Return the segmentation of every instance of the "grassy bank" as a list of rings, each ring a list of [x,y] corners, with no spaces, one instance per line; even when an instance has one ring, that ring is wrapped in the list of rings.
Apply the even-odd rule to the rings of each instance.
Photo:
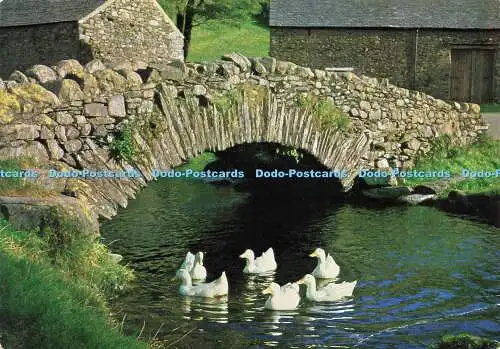
[[[0,341],[4,347],[11,349],[21,348],[56,349],[118,348],[145,349],[148,345],[130,337],[125,337],[120,333],[118,324],[112,324],[105,301],[134,277],[127,268],[116,263],[104,245],[81,238],[77,238],[66,232],[49,232],[43,239],[35,233],[21,232],[12,229],[6,221],[0,220],[0,299]]]
[[[459,147],[452,145],[448,137],[442,137],[437,139],[431,152],[422,157],[417,160],[415,169],[421,171],[432,171],[447,170],[454,176],[460,177],[463,169],[467,169],[471,171],[495,171],[500,168],[500,142],[483,137],[474,144],[463,147]],[[492,177],[490,178],[460,178],[442,195],[447,195],[450,190],[460,190],[468,194],[485,193],[489,193],[500,194],[500,179]],[[435,182],[436,178],[430,179],[407,179],[406,182],[409,185],[425,184]]]
[[[189,61],[197,62],[202,61],[208,61],[220,59],[222,55],[232,52],[237,52],[247,56],[267,56],[269,52],[269,44],[270,38],[269,33],[269,29],[261,25],[254,21],[248,21],[238,25],[222,22],[209,22],[194,28],[192,35],[192,42],[188,58]]]

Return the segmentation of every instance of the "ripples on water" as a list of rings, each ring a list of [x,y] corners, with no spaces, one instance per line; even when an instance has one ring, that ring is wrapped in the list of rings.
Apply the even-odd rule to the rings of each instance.
[[[369,209],[291,196],[274,199],[251,196],[226,187],[216,187],[196,181],[163,181],[153,183],[112,220],[102,224],[102,234],[107,241],[115,241],[111,246],[114,252],[120,253],[136,272],[137,279],[131,290],[115,301],[114,307],[121,315],[127,314],[126,329],[131,333],[137,333],[145,321],[147,331],[153,333],[161,326],[160,337],[173,341],[188,333],[175,347],[208,348],[240,348],[269,346],[288,348],[425,348],[446,333],[470,332],[476,335],[500,339],[499,282],[500,238],[499,229],[449,216],[432,208],[424,207],[396,207],[381,209]],[[342,301],[316,304],[307,301],[304,294],[297,311],[275,312],[263,309],[266,297],[260,293],[273,281],[281,284],[297,280],[314,268],[316,261],[307,255],[317,246],[321,246],[331,253],[341,268],[340,281],[358,281],[353,297]],[[183,297],[178,294],[178,283],[170,281],[188,251],[206,250],[205,262],[209,281],[215,279],[225,270],[230,284],[229,297],[213,300]],[[279,268],[274,274],[265,276],[247,276],[242,273],[244,262],[237,257],[248,247],[259,255],[270,246],[274,248]]]

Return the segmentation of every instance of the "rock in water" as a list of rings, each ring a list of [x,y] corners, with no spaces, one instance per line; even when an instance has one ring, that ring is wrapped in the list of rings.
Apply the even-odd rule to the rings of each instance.
[[[405,186],[399,186],[397,187],[386,187],[370,189],[364,190],[362,191],[363,195],[373,199],[396,199],[403,196],[406,196],[412,193],[412,188]]]
[[[437,199],[438,196],[434,194],[412,194],[404,196],[403,196],[397,199],[400,201],[414,205],[417,205],[422,203],[426,201],[433,200]]]

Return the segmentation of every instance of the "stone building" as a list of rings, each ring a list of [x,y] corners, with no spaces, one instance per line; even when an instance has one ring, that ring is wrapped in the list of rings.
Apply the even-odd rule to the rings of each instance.
[[[15,69],[22,70],[36,64],[50,65],[64,59],[75,58],[85,63],[97,57],[106,63],[133,61],[163,63],[173,59],[183,59],[183,36],[155,0],[2,0],[0,4],[0,77],[7,78]]]
[[[465,0],[357,0],[272,0],[270,11],[271,41],[271,55],[277,58],[316,68],[346,67],[367,75],[388,79],[394,84],[411,89],[423,91],[438,98],[481,103],[500,102],[500,2],[496,0],[469,1]]]

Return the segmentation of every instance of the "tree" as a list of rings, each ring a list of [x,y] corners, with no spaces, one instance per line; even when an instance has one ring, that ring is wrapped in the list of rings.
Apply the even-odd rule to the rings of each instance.
[[[169,15],[175,15],[177,26],[184,36],[184,58],[188,55],[191,42],[192,29],[208,21],[214,20],[232,23],[237,23],[240,21],[245,20],[260,13],[262,9],[261,4],[262,0],[158,0],[160,4]]]

